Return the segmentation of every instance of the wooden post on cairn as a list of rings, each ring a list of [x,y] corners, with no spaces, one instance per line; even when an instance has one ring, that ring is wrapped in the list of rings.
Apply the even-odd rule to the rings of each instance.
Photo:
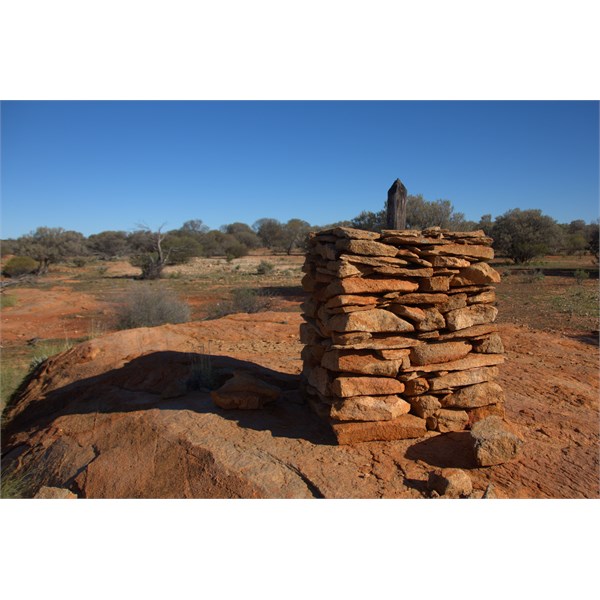
[[[391,230],[401,230],[406,229],[406,217],[407,189],[399,179],[396,179],[388,191],[387,206],[387,228]]]

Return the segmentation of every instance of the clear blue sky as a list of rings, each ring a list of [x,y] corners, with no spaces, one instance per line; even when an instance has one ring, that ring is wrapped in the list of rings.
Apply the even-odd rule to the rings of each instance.
[[[190,219],[202,219],[211,229],[236,220],[250,224],[265,216],[285,221],[296,216],[318,225],[351,218],[364,210],[381,210],[392,181],[399,176],[412,194],[422,193],[427,200],[447,199],[469,219],[476,220],[485,212],[497,216],[512,208],[538,208],[563,223],[579,218],[589,222],[599,218],[599,102],[342,101],[338,102],[148,102],[11,102],[1,103],[2,238],[17,237],[40,226],[62,227],[89,234],[109,229],[134,230],[137,223],[174,230]]]

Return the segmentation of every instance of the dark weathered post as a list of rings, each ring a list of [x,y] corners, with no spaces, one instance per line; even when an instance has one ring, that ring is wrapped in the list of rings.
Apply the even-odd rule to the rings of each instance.
[[[387,206],[387,228],[393,230],[406,229],[406,214],[407,192],[406,188],[399,179],[396,179],[388,191]]]

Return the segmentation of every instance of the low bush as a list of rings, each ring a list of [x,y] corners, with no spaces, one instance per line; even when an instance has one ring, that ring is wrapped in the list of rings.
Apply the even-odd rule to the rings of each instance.
[[[229,301],[222,302],[213,307],[209,313],[208,318],[213,319],[219,318],[229,314],[244,313],[255,313],[267,310],[270,308],[272,302],[270,297],[261,290],[249,288],[239,288],[233,290]]]
[[[574,276],[578,285],[581,285],[585,280],[589,279],[589,273],[586,271],[582,269],[578,269],[574,272]]]
[[[270,274],[274,269],[274,265],[272,263],[262,260],[264,261],[261,261],[257,268],[257,274],[260,275]]]
[[[72,263],[73,267],[78,268],[82,268],[88,265],[90,261],[87,258],[83,257],[75,257],[72,261]]]
[[[7,277],[18,277],[24,275],[35,273],[38,268],[38,262],[32,258],[27,256],[15,256],[8,261],[4,267],[2,273]]]
[[[176,295],[168,289],[152,285],[143,284],[135,287],[122,297],[116,308],[116,326],[120,329],[128,329],[142,327],[151,327],[169,323],[182,323],[190,320],[190,309],[187,303],[180,301]]]

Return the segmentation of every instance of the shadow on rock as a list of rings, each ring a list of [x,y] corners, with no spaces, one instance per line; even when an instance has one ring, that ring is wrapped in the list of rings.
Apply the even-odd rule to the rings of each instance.
[[[135,358],[118,368],[90,377],[60,385],[61,372],[50,363],[42,365],[23,385],[5,420],[3,443],[14,433],[34,427],[40,429],[47,426],[59,417],[71,414],[124,413],[154,409],[167,410],[187,410],[199,413],[214,413],[225,419],[237,422],[240,427],[262,431],[270,431],[273,436],[294,439],[304,439],[313,443],[329,445],[335,443],[333,435],[303,401],[299,391],[299,376],[276,371],[254,363],[225,356],[167,351],[160,351]],[[209,371],[212,387],[219,387],[238,370],[249,374],[282,390],[280,398],[259,410],[226,410],[216,407],[208,393],[196,379],[190,387],[190,379],[198,378],[198,366],[204,371]]]
[[[451,432],[432,437],[417,443],[408,448],[406,452],[405,457],[411,460],[416,461],[420,460],[432,466],[439,467],[447,467],[468,469],[477,467],[474,456],[472,440],[469,432],[464,431],[462,432]]]

